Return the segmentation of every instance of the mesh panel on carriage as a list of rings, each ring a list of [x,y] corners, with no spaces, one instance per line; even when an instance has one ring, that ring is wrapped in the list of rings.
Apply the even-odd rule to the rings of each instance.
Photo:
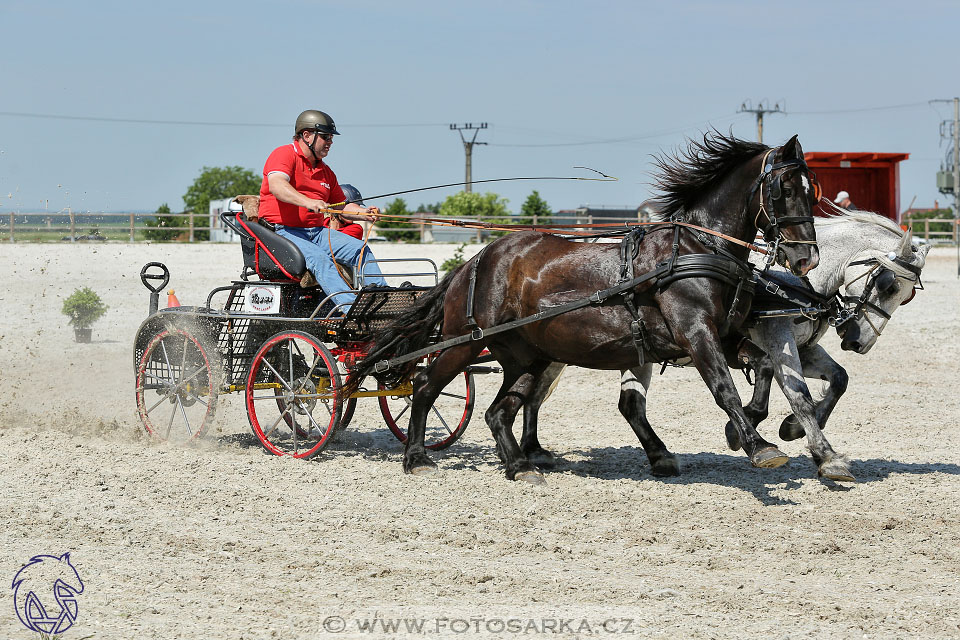
[[[366,287],[358,292],[356,299],[338,329],[338,340],[353,341],[368,341],[374,332],[379,331],[412,306],[420,295],[430,287],[407,287],[401,288],[379,287]]]

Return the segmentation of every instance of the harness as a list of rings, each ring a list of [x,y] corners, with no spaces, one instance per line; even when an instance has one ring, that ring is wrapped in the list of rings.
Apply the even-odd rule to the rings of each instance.
[[[651,281],[660,291],[681,278],[706,277],[716,279],[738,287],[733,310],[742,292],[747,291],[752,294],[753,286],[750,265],[723,255],[697,254],[679,255],[679,231],[688,225],[680,223],[664,223],[660,228],[673,228],[674,236],[670,258],[657,264],[653,270],[639,276],[633,275],[633,263],[640,241],[651,230],[643,228],[635,229],[625,236],[620,246],[621,262],[619,281],[611,287],[597,291],[587,297],[547,308],[528,316],[488,328],[479,328],[474,317],[474,292],[479,264],[483,250],[473,259],[468,287],[466,317],[470,332],[391,359],[374,363],[374,373],[381,373],[393,367],[454,346],[482,339],[592,305],[598,306],[615,297],[623,297],[625,306],[634,318],[631,324],[631,331],[641,364],[645,362],[643,349],[649,346],[650,341],[634,301],[634,288]]]
[[[770,157],[776,149],[768,149],[762,161],[762,171],[753,184],[742,213],[744,217],[749,213],[748,207],[759,190],[759,207],[756,213],[754,222],[756,227],[763,230],[763,236],[766,241],[773,244],[768,257],[768,265],[774,260],[779,244],[816,244],[816,240],[790,240],[784,236],[781,227],[793,226],[814,222],[814,216],[776,216],[774,202],[782,197],[782,180],[784,175],[792,170],[804,168],[810,175],[810,171],[803,158],[776,163]],[[759,220],[761,212],[765,214],[768,223],[761,227]],[[763,186],[767,187],[765,196]]]
[[[921,269],[915,265],[891,252],[883,256],[877,256],[850,262],[848,266],[870,265],[870,269],[845,285],[845,289],[861,278],[868,278],[860,296],[837,295],[840,305],[836,316],[830,318],[831,326],[837,327],[854,318],[864,317],[877,335],[881,333],[866,314],[867,309],[887,320],[892,316],[876,304],[867,300],[875,288],[883,292],[893,286],[897,277],[913,283],[913,292],[910,297],[904,300],[901,305],[906,304],[912,300],[916,291],[924,288],[920,277]]]
[[[741,296],[746,293],[752,296],[755,285],[752,267],[713,242],[704,243],[712,248],[715,254],[700,253],[679,256],[680,228],[689,227],[703,244],[704,232],[755,249],[752,245],[726,235],[677,220],[652,228],[642,226],[634,227],[620,243],[621,264],[617,283],[588,297],[551,307],[525,317],[484,329],[477,324],[474,314],[475,290],[479,265],[485,249],[473,258],[470,270],[465,316],[469,333],[387,360],[376,362],[373,368],[375,373],[382,373],[393,367],[454,346],[479,340],[591,305],[600,305],[618,295],[633,318],[630,329],[640,364],[645,364],[645,351],[654,353],[650,339],[635,302],[635,288],[652,280],[660,291],[677,280],[695,277],[715,279],[736,287],[729,311],[719,331],[725,334],[737,312]],[[815,240],[790,240],[783,235],[782,227],[814,222],[813,216],[775,216],[775,203],[782,195],[782,178],[788,171],[803,168],[810,172],[803,158],[777,163],[770,158],[775,149],[768,149],[762,160],[763,169],[754,183],[744,206],[743,217],[747,216],[749,206],[759,189],[760,205],[755,217],[755,227],[759,229],[759,215],[764,212],[767,222],[763,227],[764,239],[774,244],[767,258],[772,262],[775,258],[779,244],[816,244]],[[670,259],[656,265],[654,270],[639,276],[634,275],[633,261],[639,252],[639,244],[649,231],[672,226],[674,234]],[[765,184],[767,188],[766,200],[763,191]],[[656,356],[657,361],[666,361]]]

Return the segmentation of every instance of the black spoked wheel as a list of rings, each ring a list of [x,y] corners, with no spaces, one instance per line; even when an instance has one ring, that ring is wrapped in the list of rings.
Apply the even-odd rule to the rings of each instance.
[[[475,387],[473,375],[466,372],[458,376],[445,387],[428,413],[426,427],[425,446],[432,450],[444,449],[454,443],[464,432],[471,418],[475,399]],[[391,432],[402,442],[406,442],[406,429],[412,404],[412,388],[407,384],[395,389],[397,395],[379,396],[379,402],[382,416]],[[388,389],[381,382],[377,387],[382,391]]]
[[[254,433],[266,450],[272,453],[300,458],[310,458],[318,454],[329,442],[340,421],[343,408],[341,380],[335,359],[328,349],[314,336],[298,331],[285,331],[274,335],[263,344],[253,358],[248,375],[245,394],[248,417]]]
[[[147,432],[157,439],[174,443],[185,443],[200,437],[214,417],[222,373],[221,365],[214,349],[209,346],[204,339],[185,329],[167,328],[159,331],[150,341],[144,351],[137,368],[136,379],[136,398],[139,415]]]

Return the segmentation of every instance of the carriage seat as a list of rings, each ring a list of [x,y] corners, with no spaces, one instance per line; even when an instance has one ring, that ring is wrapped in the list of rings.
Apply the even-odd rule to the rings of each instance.
[[[253,269],[262,280],[300,283],[308,272],[303,254],[293,242],[277,234],[266,221],[260,220],[258,214],[259,196],[247,195],[238,197],[234,200],[242,205],[244,213],[238,213],[236,217],[237,224],[244,232],[241,236],[241,244],[245,266]]]

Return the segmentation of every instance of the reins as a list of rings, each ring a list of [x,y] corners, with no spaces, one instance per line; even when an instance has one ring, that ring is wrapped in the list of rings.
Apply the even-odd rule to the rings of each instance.
[[[625,234],[635,228],[649,226],[675,224],[699,231],[728,241],[765,255],[769,253],[767,249],[720,232],[701,226],[683,222],[658,221],[650,222],[628,222],[579,224],[559,225],[539,225],[503,224],[410,216],[406,215],[379,215],[378,219],[399,220],[415,220],[431,226],[448,226],[484,230],[512,232],[526,230],[546,232],[559,231],[559,235],[567,235],[585,237],[592,237],[596,234],[578,231],[582,229],[623,229]],[[339,213],[339,210],[321,209],[322,213]]]

